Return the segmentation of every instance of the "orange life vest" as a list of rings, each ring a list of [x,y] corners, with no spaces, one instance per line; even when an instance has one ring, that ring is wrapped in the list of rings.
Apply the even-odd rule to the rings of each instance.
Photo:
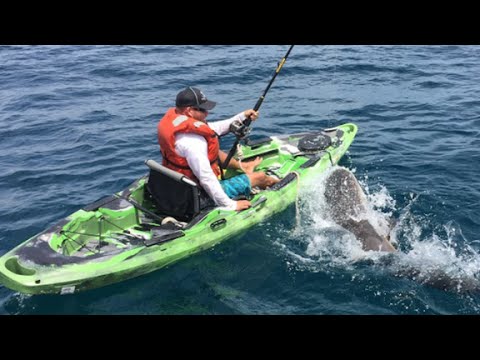
[[[178,133],[191,133],[201,135],[206,139],[208,148],[208,157],[212,170],[218,178],[221,173],[218,163],[219,145],[218,136],[207,124],[184,115],[176,114],[175,108],[171,108],[159,122],[157,128],[158,140],[163,158],[163,165],[168,168],[181,173],[187,176],[198,183],[198,180],[190,168],[186,159],[177,154],[175,150],[175,135]]]

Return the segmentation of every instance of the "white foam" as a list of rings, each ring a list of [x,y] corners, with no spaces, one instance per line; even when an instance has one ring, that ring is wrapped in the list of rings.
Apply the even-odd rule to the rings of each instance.
[[[302,185],[299,196],[301,227],[292,232],[291,229],[272,228],[277,234],[275,242],[286,255],[291,268],[302,271],[329,271],[330,267],[350,269],[359,261],[365,260],[385,265],[388,270],[395,272],[406,267],[414,269],[418,280],[428,282],[430,276],[438,275],[439,272],[452,279],[475,280],[480,272],[480,256],[464,236],[459,225],[452,222],[438,226],[436,231],[431,232],[432,220],[426,215],[414,215],[409,209],[420,197],[409,193],[409,201],[402,209],[398,209],[395,201],[385,186],[375,184],[376,191],[372,191],[368,184],[369,179],[366,175],[359,182],[366,194],[367,206],[365,217],[381,235],[390,235],[392,241],[398,243],[400,252],[395,255],[397,261],[389,263],[382,260],[388,254],[371,251],[363,251],[360,242],[350,233],[336,224],[330,217],[324,194],[326,179],[338,166],[329,169],[321,175]],[[393,213],[401,213],[391,233],[389,219]]]

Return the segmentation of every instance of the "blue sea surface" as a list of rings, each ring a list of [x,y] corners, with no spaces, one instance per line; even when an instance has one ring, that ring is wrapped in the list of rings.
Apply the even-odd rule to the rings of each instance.
[[[348,235],[339,233],[327,220],[322,197],[323,179],[300,193],[298,213],[294,206],[245,233],[166,268],[124,282],[72,295],[22,295],[0,285],[0,314],[480,314],[480,292],[440,289],[424,282],[438,268],[459,279],[476,280],[480,279],[480,170],[480,46],[299,46],[295,47],[260,108],[261,117],[254,123],[252,136],[260,137],[318,130],[353,121],[359,128],[357,137],[340,164],[354,171],[375,211],[372,222],[391,215],[396,220],[393,236],[401,251],[401,260],[390,264],[382,254],[366,254]],[[144,159],[160,159],[156,135],[156,123],[173,103],[177,92],[188,85],[200,87],[217,105],[208,118],[222,120],[255,105],[289,46],[0,46],[0,255],[85,205],[120,190],[147,172]],[[419,270],[415,278],[398,275],[403,265]],[[230,136],[222,139],[222,148],[228,150],[235,140]]]

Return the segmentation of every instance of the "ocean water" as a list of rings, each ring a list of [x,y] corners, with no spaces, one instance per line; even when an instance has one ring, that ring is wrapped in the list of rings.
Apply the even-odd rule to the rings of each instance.
[[[349,121],[359,125],[358,136],[339,165],[352,169],[367,194],[371,208],[370,220],[380,227],[389,216],[395,219],[392,237],[402,251],[393,259],[380,253],[364,253],[355,239],[329,222],[322,194],[325,179],[321,177],[300,192],[298,215],[294,206],[256,227],[213,248],[161,270],[121,283],[73,295],[27,296],[0,286],[0,314],[429,314],[480,314],[480,291],[465,291],[461,284],[478,280],[480,269],[479,217],[480,205],[480,46],[316,46],[296,45],[264,101],[260,119],[254,124],[252,136],[278,135],[332,127]],[[208,119],[222,119],[254,106],[289,46],[0,46],[0,255],[86,204],[120,190],[147,172],[143,160],[160,157],[156,140],[156,124],[182,87],[190,85],[202,88],[208,97],[219,103]],[[427,284],[435,272],[440,270],[458,282],[446,290]],[[235,139],[225,136],[221,147],[228,150]],[[401,276],[404,267],[415,268],[415,276]]]

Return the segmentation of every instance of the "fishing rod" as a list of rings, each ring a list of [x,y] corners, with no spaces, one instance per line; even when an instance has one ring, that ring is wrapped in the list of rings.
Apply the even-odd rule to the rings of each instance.
[[[236,135],[236,140],[229,153],[224,163],[220,165],[221,171],[223,175],[223,169],[227,168],[232,157],[235,155],[236,149],[240,141],[247,137],[251,130],[250,125],[252,121],[251,117],[249,117],[242,122],[244,123],[238,123],[234,122],[231,126],[231,131]],[[258,111],[262,104],[269,90],[278,74],[282,68],[294,46],[295,45],[291,45],[286,54],[278,64],[273,76],[263,93],[258,100],[253,110]]]

